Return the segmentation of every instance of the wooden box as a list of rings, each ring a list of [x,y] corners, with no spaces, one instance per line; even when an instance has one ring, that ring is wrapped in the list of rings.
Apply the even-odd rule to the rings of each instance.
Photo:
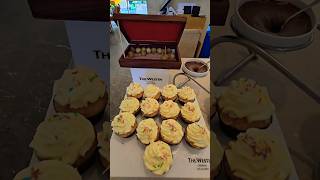
[[[176,69],[180,69],[181,65],[181,59],[178,48],[178,45],[186,24],[186,18],[177,16],[149,15],[140,15],[118,14],[113,17],[114,20],[118,22],[121,31],[129,43],[129,45],[124,51],[124,55],[120,56],[119,63],[121,67],[142,68]],[[158,48],[162,48],[162,53],[147,53],[145,54],[136,52],[133,57],[129,55],[129,51],[132,51],[132,48],[138,49],[142,50],[143,48],[147,49]],[[171,52],[169,50],[170,48]]]

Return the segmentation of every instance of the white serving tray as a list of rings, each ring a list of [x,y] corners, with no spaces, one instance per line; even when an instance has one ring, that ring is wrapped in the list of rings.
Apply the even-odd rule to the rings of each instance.
[[[272,123],[266,130],[278,138],[283,145],[283,146],[288,154],[290,154],[286,143],[281,129],[279,123],[278,118],[277,120],[276,114],[273,114],[272,119]],[[232,139],[225,134],[221,129],[219,123],[219,118],[217,114],[218,114],[217,112],[215,116],[213,119],[213,130],[216,134],[218,138],[223,146],[226,146],[229,141],[232,140]],[[295,167],[291,158],[290,161],[292,168],[292,172],[290,176],[289,180],[299,180]],[[215,91],[217,98],[220,95],[225,87],[215,87]],[[224,173],[225,172],[220,172],[219,176],[217,176],[216,180],[227,180],[227,178]]]
[[[172,151],[173,157],[173,163],[170,170],[162,176],[155,175],[147,170],[144,166],[143,160],[143,156],[146,145],[144,145],[137,139],[136,135],[132,135],[131,137],[127,138],[122,138],[118,136],[113,133],[110,142],[110,179],[150,179],[155,178],[160,179],[168,178],[175,179],[210,179],[210,147],[203,149],[196,149],[187,144],[184,137],[180,144],[176,145],[170,145]],[[190,162],[190,159],[196,159],[198,158],[207,159],[209,163]],[[199,124],[206,126],[205,120],[202,115],[200,119]],[[180,119],[178,121],[182,126],[185,131],[187,124]],[[156,122],[160,125],[161,123],[161,118],[158,116],[154,118]],[[137,121],[140,122],[143,118],[140,112],[137,117]],[[196,98],[195,103],[199,105]]]

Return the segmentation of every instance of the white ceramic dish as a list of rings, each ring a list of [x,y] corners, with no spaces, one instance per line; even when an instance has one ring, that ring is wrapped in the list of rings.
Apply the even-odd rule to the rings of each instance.
[[[314,11],[310,10],[306,11],[306,13],[310,16],[312,25],[312,29],[307,33],[297,36],[293,36],[289,37],[279,36],[263,32],[258,30],[247,24],[245,20],[244,21],[240,15],[239,10],[239,9],[243,4],[250,1],[255,1],[253,0],[237,0],[234,18],[232,21],[232,24],[235,29],[243,36],[253,41],[265,46],[279,48],[293,48],[302,46],[309,43],[312,39],[314,31],[316,28],[317,21],[316,18]],[[298,7],[302,8],[308,5],[300,0],[287,0]]]
[[[209,72],[210,68],[208,64],[206,64],[206,62],[202,60],[198,59],[189,59],[191,60],[187,60],[183,63],[182,68],[182,70],[186,73],[194,77],[202,77],[206,76]],[[206,68],[207,66],[207,71],[202,73],[198,72],[195,72],[190,70],[186,67],[186,63],[189,62],[201,62],[199,63],[205,64]]]

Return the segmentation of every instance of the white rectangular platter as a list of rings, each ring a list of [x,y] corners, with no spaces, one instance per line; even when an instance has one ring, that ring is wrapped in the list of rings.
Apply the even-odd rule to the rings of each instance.
[[[283,145],[283,146],[289,155],[290,154],[286,143],[278,120],[275,114],[273,114],[272,119],[272,123],[266,130],[277,137]],[[216,134],[218,138],[223,146],[227,145],[228,142],[232,140],[230,137],[229,137],[223,132],[222,131],[220,127],[218,114],[217,112],[215,116],[213,119],[213,130]],[[289,180],[299,180],[298,176],[293,163],[292,160],[290,161],[292,168],[292,172],[290,176]],[[222,92],[224,88],[225,87],[216,87],[215,90],[216,96],[219,96]],[[219,176],[215,179],[218,180],[227,180],[227,178],[224,174],[224,172],[220,172]]]
[[[110,175],[111,179],[150,179],[155,178],[160,179],[164,178],[181,179],[210,179],[210,149],[209,145],[207,148],[201,150],[193,148],[187,144],[184,138],[180,144],[170,146],[172,151],[173,157],[173,163],[171,169],[167,173],[162,176],[157,176],[148,171],[144,166],[143,160],[143,156],[144,152],[146,146],[141,143],[140,142],[135,135],[128,138],[122,138],[118,136],[113,133],[110,142],[110,162],[111,160],[110,169]],[[187,124],[180,119],[177,120],[182,126],[185,130]],[[199,124],[207,126],[202,115],[200,119]],[[160,125],[161,123],[161,118],[158,116],[154,118],[156,122]],[[140,114],[136,117],[138,122],[144,119]],[[198,104],[197,99],[194,103]]]

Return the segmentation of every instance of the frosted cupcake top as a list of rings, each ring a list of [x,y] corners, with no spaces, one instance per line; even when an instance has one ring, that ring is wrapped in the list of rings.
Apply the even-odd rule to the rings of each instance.
[[[140,107],[141,105],[141,110],[142,110],[144,114],[151,114],[158,111],[159,109],[159,105],[158,101],[152,98],[147,98],[143,100],[142,101],[141,103]]]
[[[133,97],[126,97],[121,103],[119,109],[120,107],[121,112],[128,112],[132,113],[136,112],[139,109],[140,105],[140,104],[139,100]]]
[[[54,86],[54,100],[63,106],[68,105],[72,108],[77,108],[86,107],[90,103],[96,102],[97,100],[105,95],[105,84],[103,80],[93,71],[89,69],[82,67],[77,67],[77,68],[65,70],[61,78],[61,79],[55,81]]]
[[[198,121],[200,119],[201,113],[199,108],[195,103],[187,102],[181,109],[181,113],[183,117],[189,121],[194,122]]]
[[[182,88],[178,90],[178,94],[179,98],[184,99],[182,100],[192,101],[194,100],[196,96],[194,90],[191,88],[187,86],[186,86],[182,87]]]
[[[80,114],[76,113],[58,113],[49,117],[45,120],[38,126],[35,134],[31,143],[30,142],[30,147],[34,149],[37,155],[45,159],[58,159],[68,164],[74,164],[77,159],[81,156],[84,157],[87,151],[89,151],[93,144],[96,138],[95,132],[93,127],[89,120],[88,120]]]
[[[192,123],[187,126],[187,139],[193,143],[193,145],[194,145],[200,148],[204,148],[208,146],[210,143],[210,139],[209,134],[205,127],[202,126],[197,123]]]
[[[238,136],[236,141],[231,141],[229,144],[229,148],[225,151],[228,162],[230,166],[231,170],[236,176],[242,178],[240,179],[254,180],[258,179],[263,180],[283,180],[287,179],[291,172],[292,168],[290,162],[288,153],[286,153],[282,145],[280,145],[277,139],[269,134],[265,130],[255,129],[250,129],[245,133],[240,133]]]
[[[135,97],[135,96],[139,95],[144,92],[143,88],[142,87],[139,83],[130,83],[130,84],[127,88],[127,95],[131,97]]]
[[[222,112],[227,114],[231,117],[236,118],[246,118],[249,122],[270,119],[275,110],[275,106],[270,100],[268,92],[266,88],[258,85],[255,81],[248,79],[243,79],[243,78],[237,81],[232,81],[229,87],[224,91],[219,99],[218,105]]]
[[[172,119],[170,119],[162,121],[161,128],[161,136],[165,139],[169,141],[170,141],[175,144],[180,142],[183,137],[184,133],[182,127],[176,120]]]
[[[12,179],[15,180],[55,180],[59,179],[64,180],[64,179],[73,180],[80,180],[82,179],[77,170],[71,166],[56,160],[47,160],[45,161],[41,161],[22,170]]]
[[[148,170],[149,170],[155,174],[158,175],[162,175],[167,172],[172,164],[173,160],[171,150],[169,145],[161,141],[152,142],[152,143],[146,147],[144,154],[144,164]]]
[[[164,98],[170,98],[168,99],[173,98],[177,95],[178,90],[175,85],[171,84],[169,84],[163,87],[161,92],[162,96],[166,97]]]
[[[164,117],[173,117],[179,115],[180,111],[180,109],[177,103],[176,103],[171,100],[167,100],[169,101],[164,101],[160,106],[160,114]]]
[[[156,123],[152,118],[148,118],[148,119],[143,120],[139,122],[137,129],[137,136],[140,141],[144,144],[148,144],[157,140],[158,136],[158,131],[159,133],[158,127]]]
[[[123,112],[114,117],[114,118],[111,124],[112,128],[113,131],[117,134],[123,135],[128,133],[132,131],[132,127],[133,129],[136,123],[136,119],[135,117],[132,113],[124,112]]]
[[[156,86],[152,84],[151,84],[147,85],[147,86],[144,91],[144,97],[149,98],[155,98],[160,92],[160,91],[159,87]]]

